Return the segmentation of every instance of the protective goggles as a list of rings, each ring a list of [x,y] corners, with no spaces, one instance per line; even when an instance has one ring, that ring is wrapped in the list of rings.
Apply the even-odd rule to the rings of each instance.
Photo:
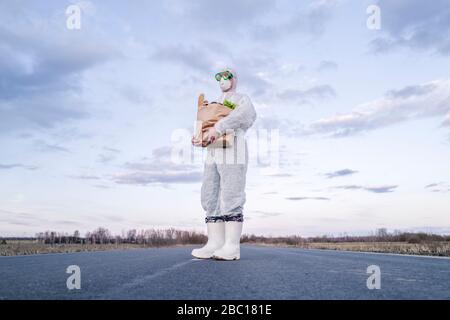
[[[220,79],[223,78],[225,80],[229,80],[233,78],[233,74],[231,72],[227,71],[223,71],[223,72],[218,73],[215,75],[215,79],[218,81],[222,80]]]

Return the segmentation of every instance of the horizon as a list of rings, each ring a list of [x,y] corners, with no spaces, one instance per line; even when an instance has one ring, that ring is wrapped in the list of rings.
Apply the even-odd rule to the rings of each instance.
[[[379,230],[383,228],[373,230],[364,232],[354,233],[341,232],[336,234],[321,234],[305,236],[306,235],[292,233],[290,234],[263,234],[247,233],[244,229],[242,235],[262,237],[290,237],[295,236],[303,238],[315,238],[326,237],[330,238],[349,237],[368,237],[375,236]],[[385,230],[388,236],[394,235],[398,233],[405,234],[410,233],[414,234],[423,233],[428,235],[449,236],[450,231],[440,228],[424,227],[422,228],[415,228],[402,230],[396,229],[387,229]],[[21,235],[23,236],[16,235],[4,236],[0,234],[0,239],[17,238],[37,238],[40,232],[42,234],[49,232],[56,232],[57,235],[72,236],[78,231],[80,235],[79,238],[86,238],[88,234],[93,232],[101,228],[111,231],[111,230],[105,227],[97,227],[86,231],[74,230],[71,232],[59,230],[52,230],[48,229],[37,233],[33,235]],[[163,231],[171,229],[184,232],[195,232],[205,234],[205,231],[200,228],[186,229],[188,228],[164,227],[166,228],[152,227],[154,228],[140,229],[133,229],[121,230],[120,233],[111,232],[111,236],[115,237],[119,236],[124,237],[128,231],[135,230],[137,233],[148,230],[158,230]]]

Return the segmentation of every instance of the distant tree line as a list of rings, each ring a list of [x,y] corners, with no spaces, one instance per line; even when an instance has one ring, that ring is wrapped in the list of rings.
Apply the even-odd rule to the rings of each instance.
[[[306,243],[331,243],[354,242],[400,242],[413,243],[432,242],[439,241],[443,242],[450,241],[450,235],[439,235],[420,232],[416,233],[410,232],[402,232],[397,230],[391,233],[388,232],[386,228],[379,228],[372,235],[364,236],[353,236],[344,234],[339,236],[331,236],[325,235],[317,237],[309,237],[305,238],[295,235],[283,237],[269,237],[250,235],[243,235],[242,242],[256,243],[281,244],[298,245]]]
[[[84,237],[80,237],[80,233],[77,229],[72,235],[64,232],[49,231],[37,233],[35,240],[41,243],[48,244],[138,244],[156,246],[183,244],[197,244],[205,242],[207,238],[204,234],[193,231],[189,231],[177,230],[173,228],[161,230],[159,229],[136,230],[136,229],[129,230],[121,235],[114,235],[106,228],[100,227],[91,232],[87,232]]]
[[[47,231],[37,233],[35,238],[30,237],[24,238],[4,238],[0,237],[0,244],[6,244],[6,240],[34,240],[44,244],[135,244],[153,246],[161,246],[183,244],[199,244],[207,242],[207,235],[193,231],[185,231],[172,228],[166,229],[154,229],[140,230],[132,229],[127,231],[123,231],[121,235],[114,235],[106,228],[100,227],[91,232],[88,232],[82,237],[77,229],[72,235],[65,232]],[[450,235],[439,235],[420,232],[419,233],[395,231],[390,234],[384,227],[376,230],[373,234],[365,236],[353,236],[345,234],[338,236],[333,236],[327,235],[316,237],[303,237],[296,235],[277,237],[269,237],[244,234],[240,240],[244,243],[257,243],[278,244],[299,245],[307,243],[330,243],[353,242],[399,242],[412,243],[435,242],[445,242],[450,241]]]

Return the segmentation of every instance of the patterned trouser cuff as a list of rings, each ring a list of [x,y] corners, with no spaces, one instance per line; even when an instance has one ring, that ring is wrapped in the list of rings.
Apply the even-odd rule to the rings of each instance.
[[[208,216],[205,218],[205,222],[208,223],[223,222],[225,221],[223,217],[224,216]]]
[[[232,215],[214,216],[208,216],[205,218],[205,222],[207,223],[216,222],[227,222],[232,221],[243,222],[243,214],[240,214],[236,215]]]

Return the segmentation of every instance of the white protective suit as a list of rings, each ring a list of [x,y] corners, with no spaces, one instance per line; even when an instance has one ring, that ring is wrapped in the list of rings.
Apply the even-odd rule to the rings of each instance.
[[[215,124],[215,128],[219,136],[232,130],[235,134],[233,146],[228,148],[221,148],[207,147],[207,156],[204,168],[203,181],[201,192],[201,200],[202,206],[206,213],[206,222],[215,221],[243,221],[243,206],[245,202],[245,192],[246,174],[248,163],[248,154],[247,143],[245,139],[245,133],[253,124],[256,118],[256,112],[248,96],[236,92],[237,77],[235,72],[231,71],[234,75],[233,87],[228,91],[223,93],[218,101],[222,104],[226,98],[237,106],[228,116],[223,118]]]
[[[244,133],[252,126],[256,118],[256,112],[248,96],[236,92],[237,77],[235,72],[230,69],[224,69],[234,75],[231,80],[220,79],[220,85],[223,93],[218,102],[224,103],[225,99],[236,105],[235,109],[227,116],[218,121],[214,126],[219,136],[225,133],[234,132],[235,136],[232,147],[222,148],[207,147],[207,155],[204,167],[203,181],[201,191],[201,204],[206,213],[206,222],[208,233],[208,241],[204,247],[192,250],[193,257],[205,259],[212,258],[219,260],[240,260],[240,239],[243,221],[243,207],[246,199],[245,192],[246,175],[248,163],[248,151]]]

